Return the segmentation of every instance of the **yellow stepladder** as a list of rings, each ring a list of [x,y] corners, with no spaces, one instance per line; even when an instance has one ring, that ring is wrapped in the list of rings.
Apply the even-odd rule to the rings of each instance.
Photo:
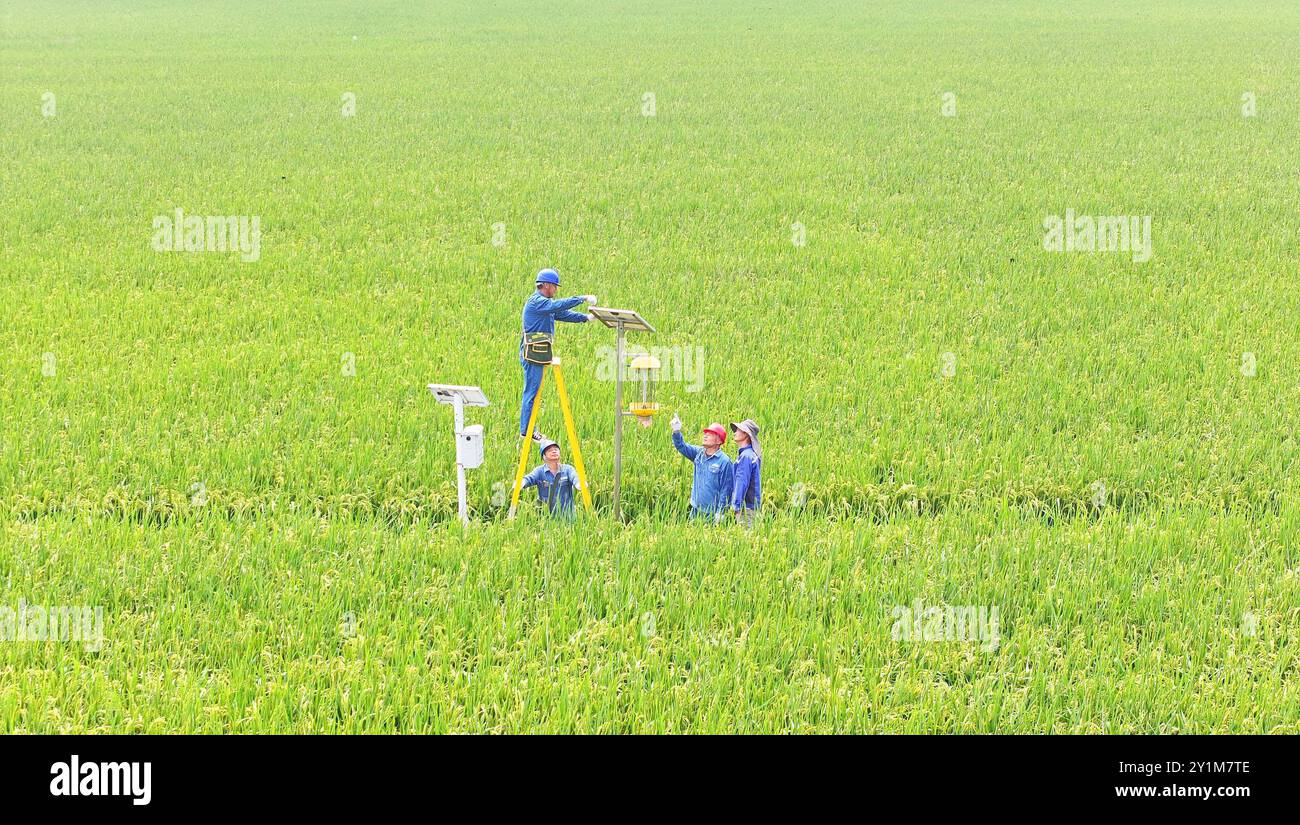
[[[542,374],[521,447],[520,458],[513,486],[508,518],[513,519],[516,514],[530,449],[533,444],[532,437],[539,410],[542,402],[542,394],[548,367],[554,369],[556,384],[567,435],[570,442],[574,465],[581,487],[580,491],[585,507],[590,514],[594,509],[568,395],[563,376],[560,359],[556,356],[548,365],[544,365]]]

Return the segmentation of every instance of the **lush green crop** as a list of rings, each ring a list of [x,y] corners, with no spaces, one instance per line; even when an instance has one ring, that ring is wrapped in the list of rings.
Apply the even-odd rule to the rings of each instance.
[[[1296,363],[1300,97],[1293,78],[1300,11],[1293,3],[645,3],[615,11],[600,3],[105,3],[11,1],[0,12],[0,247],[0,605],[102,605],[104,644],[0,641],[0,730],[744,730],[1297,731]],[[550,525],[533,510],[506,524],[503,493],[516,464],[519,311],[539,267],[559,268],[566,293],[640,310],[659,330],[630,340],[696,360],[703,373],[662,382],[657,397],[689,427],[753,416],[764,427],[766,519],[754,532],[683,524],[690,475],[664,424],[625,428],[624,527],[610,518],[614,388],[602,368],[614,335],[599,325],[563,326],[559,341],[598,511],[571,528]],[[493,405],[469,414],[487,428],[487,462],[469,475],[475,525],[457,525],[450,413],[423,389],[429,381],[482,385]],[[1151,217],[1151,256],[1044,249],[1045,219],[1066,215]],[[893,610],[921,604],[998,607],[998,644],[896,640]],[[258,218],[258,253],[156,251],[155,218],[184,214]],[[562,434],[553,385],[546,387],[541,428]]]

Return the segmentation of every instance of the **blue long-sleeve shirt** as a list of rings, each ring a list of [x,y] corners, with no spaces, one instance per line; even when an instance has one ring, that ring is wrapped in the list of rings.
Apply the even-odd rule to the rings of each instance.
[[[570,311],[583,302],[583,296],[577,296],[561,299],[548,299],[538,291],[533,293],[523,306],[522,315],[522,333],[541,332],[553,334],[556,321],[575,323],[585,323],[587,319],[586,314]],[[521,335],[521,358],[523,342]]]
[[[523,480],[521,490],[533,486],[538,486],[539,501],[548,506],[550,513],[554,515],[569,515],[573,513],[575,491],[581,491],[581,485],[576,472],[571,465],[560,464],[556,473],[552,473],[546,464],[542,464],[526,475]]]
[[[694,470],[690,504],[697,510],[706,513],[715,513],[725,509],[732,493],[733,481],[733,466],[730,458],[719,449],[710,457],[702,447],[686,444],[680,432],[674,432],[672,437],[673,445],[684,457],[693,462]]]
[[[752,446],[747,445],[740,450],[734,465],[734,479],[731,500],[732,509],[738,511],[743,508],[748,509],[758,509],[761,503],[760,460],[756,456]]]

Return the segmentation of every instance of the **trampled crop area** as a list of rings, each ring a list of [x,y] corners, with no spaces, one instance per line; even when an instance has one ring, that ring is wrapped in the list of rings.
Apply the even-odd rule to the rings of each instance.
[[[13,732],[561,731],[1300,732],[1300,485],[1294,480],[1299,428],[1300,9],[1293,3],[630,3],[90,3],[15,1],[0,8],[0,524],[0,731]],[[652,428],[624,428],[623,525],[612,517],[614,333],[598,324],[562,325],[557,338],[597,511],[571,524],[549,520],[526,491],[519,519],[505,519],[518,451],[520,309],[542,266],[560,271],[564,290],[640,311],[658,331],[628,339],[673,361],[655,389],[664,410]],[[691,438],[707,422],[754,418],[762,425],[764,509],[755,529],[687,523],[690,467],[670,446],[667,418],[676,412]],[[451,413],[424,389],[430,381],[481,386],[492,404],[468,413],[486,428],[486,462],[468,474],[472,525],[458,523]],[[158,238],[178,212],[231,219],[228,249]],[[35,623],[66,608],[103,630],[90,640],[34,638]],[[552,386],[546,387],[539,427],[564,433]],[[234,242],[256,218],[256,248]]]

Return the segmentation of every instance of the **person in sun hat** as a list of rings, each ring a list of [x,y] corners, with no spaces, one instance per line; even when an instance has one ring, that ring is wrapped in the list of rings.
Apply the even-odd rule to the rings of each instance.
[[[759,427],[753,419],[746,419],[740,422],[734,422],[730,425],[738,450],[738,454],[735,462],[733,486],[731,496],[731,506],[737,521],[748,527],[752,526],[755,513],[761,505],[761,488],[760,473],[762,452],[758,439]]]
[[[592,319],[592,315],[571,311],[581,303],[595,304],[598,298],[594,295],[583,295],[560,299],[555,298],[561,283],[557,270],[548,268],[538,272],[535,281],[535,291],[523,305],[519,358],[524,375],[520,420],[520,438],[524,437],[542,379],[544,363],[539,363],[533,349],[533,343],[545,347],[536,351],[546,353],[544,361],[549,361],[551,340],[554,334],[555,322],[584,323]],[[547,439],[540,432],[535,431],[532,438],[536,443]]]
[[[693,463],[694,467],[689,513],[690,518],[708,518],[718,522],[722,520],[733,489],[733,468],[731,460],[721,449],[726,439],[727,432],[720,423],[713,423],[704,428],[701,437],[702,443],[699,447],[685,443],[681,430],[682,424],[678,416],[674,415],[670,423],[672,431],[672,442],[677,451]]]
[[[560,463],[560,447],[555,441],[543,440],[539,445],[539,451],[544,462],[525,476],[520,490],[534,486],[538,488],[539,500],[546,505],[551,515],[572,518],[574,514],[574,494],[581,490],[581,484],[575,469],[570,465]]]

